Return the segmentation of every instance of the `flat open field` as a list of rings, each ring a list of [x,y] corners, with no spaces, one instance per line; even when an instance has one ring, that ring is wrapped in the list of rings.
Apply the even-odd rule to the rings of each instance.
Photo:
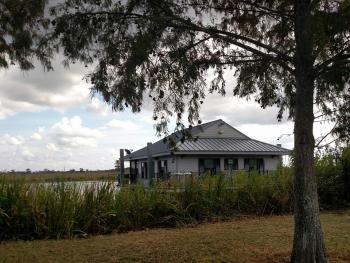
[[[8,172],[6,173],[0,172],[0,178],[4,177],[11,180],[23,180],[29,182],[41,182],[64,181],[81,181],[104,180],[115,180],[117,175],[118,174],[116,170],[102,170],[100,171],[67,171],[65,172],[61,171],[43,172],[45,171],[37,172]]]
[[[198,226],[174,229],[156,229],[152,230],[90,237],[85,239],[34,241],[8,241],[0,245],[0,262],[57,262],[62,263],[77,262],[288,262],[291,248],[293,228],[293,216],[274,216],[272,217],[249,218],[237,219],[232,221],[209,224],[203,224]],[[350,210],[340,212],[328,212],[322,214],[322,220],[330,262],[350,262]]]

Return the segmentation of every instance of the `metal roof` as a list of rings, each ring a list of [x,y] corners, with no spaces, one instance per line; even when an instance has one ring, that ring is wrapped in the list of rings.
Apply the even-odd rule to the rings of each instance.
[[[182,133],[179,131],[168,136],[167,138],[172,138],[177,144],[173,152],[175,154],[228,154],[265,154],[284,155],[289,154],[289,150],[277,146],[251,139],[245,135],[245,139],[229,138],[199,138],[195,140],[187,140],[182,143],[181,141]],[[151,156],[161,156],[170,155],[171,151],[167,142],[162,139],[150,145],[149,150]],[[142,159],[147,158],[147,146],[129,154],[125,158],[126,160],[135,159]],[[217,120],[196,126],[191,129],[190,130],[193,136],[197,134],[201,131],[219,122],[224,122],[221,120]]]
[[[176,152],[182,153],[191,152],[195,152],[199,153],[206,152],[212,152],[237,153],[268,153],[281,154],[281,155],[289,153],[289,150],[273,145],[251,139],[220,138],[200,138],[195,141],[186,141],[182,143],[177,147]]]
[[[151,155],[155,155],[164,153],[164,155],[169,154],[170,154],[170,149],[167,143],[164,143],[164,139],[162,139],[150,145],[150,153]],[[210,126],[223,121],[220,119],[218,120],[217,120],[198,125],[191,128],[187,128],[186,130],[190,130],[192,135],[194,135]],[[143,158],[147,158],[147,146],[146,146],[126,156],[125,159],[130,159],[139,158],[137,159]],[[172,138],[176,144],[177,143],[181,140],[182,135],[181,131],[177,131],[166,137],[167,138]]]

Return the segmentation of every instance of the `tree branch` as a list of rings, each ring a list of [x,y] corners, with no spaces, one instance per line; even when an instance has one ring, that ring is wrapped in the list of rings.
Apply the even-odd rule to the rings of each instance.
[[[333,127],[327,134],[322,137],[321,138],[317,143],[315,146],[317,149],[323,140],[331,134],[332,134],[332,133],[336,127],[337,123],[338,122],[336,122]],[[331,143],[335,141],[334,139],[332,142],[328,143],[327,144],[322,146],[323,147],[330,144]]]
[[[135,13],[114,12],[106,11],[101,11],[97,12],[88,12],[82,13],[78,12],[72,15],[84,16],[85,15],[89,16],[100,15],[109,15],[120,16],[120,18],[129,19],[142,19],[151,20],[157,22],[166,22],[168,27],[178,28],[200,32],[206,33],[210,35],[214,38],[220,39],[243,49],[259,56],[267,58],[275,61],[279,64],[284,68],[294,74],[294,69],[289,66],[286,62],[293,63],[293,58],[268,45],[258,41],[239,34],[218,29],[210,27],[200,26],[197,25],[188,20],[179,17],[171,16],[167,13],[167,17],[156,16],[158,17],[144,15]],[[259,50],[259,48],[265,49],[266,51],[274,53],[277,57]],[[256,48],[253,47],[241,42],[242,41],[249,43],[255,46]]]
[[[315,68],[315,72],[319,72],[323,69],[327,68],[328,65],[334,62],[342,60],[346,60],[346,59],[350,58],[350,54],[348,53],[345,54],[343,53],[350,50],[350,48],[349,46],[345,48],[341,50],[341,51],[331,58],[330,58],[323,62],[316,65]]]

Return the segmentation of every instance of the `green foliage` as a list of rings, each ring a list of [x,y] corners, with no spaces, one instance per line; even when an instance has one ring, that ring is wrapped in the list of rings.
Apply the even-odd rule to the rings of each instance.
[[[341,158],[342,166],[342,177],[344,184],[344,196],[346,201],[349,202],[350,202],[350,160],[350,145],[343,150]]]
[[[189,122],[199,121],[199,109],[208,90],[224,95],[230,90],[238,97],[253,97],[263,108],[276,105],[280,108],[278,119],[287,111],[289,118],[294,118],[296,103],[296,73],[306,62],[310,62],[315,93],[315,104],[323,115],[333,120],[339,120],[333,132],[344,140],[348,139],[350,123],[349,108],[349,92],[346,88],[350,81],[350,57],[348,40],[350,15],[350,5],[348,0],[338,1],[309,1],[301,8],[297,9],[298,2],[288,0],[278,1],[244,1],[232,0],[205,1],[189,0],[158,1],[130,0],[125,1],[103,0],[67,0],[51,9],[53,20],[53,31],[50,37],[50,44],[63,51],[67,63],[80,62],[97,65],[88,78],[93,85],[92,92],[101,94],[106,102],[110,104],[114,110],[122,110],[129,106],[134,111],[140,111],[146,94],[154,100],[154,119],[158,121],[158,127],[162,131],[170,116],[175,113],[179,129],[187,110]],[[306,16],[310,26],[310,41],[300,42],[298,49],[296,38],[299,33],[295,22],[299,16]],[[227,87],[224,75],[229,68],[237,79],[235,86]],[[296,60],[298,50],[304,49],[310,43],[307,54],[312,61],[303,61]],[[206,79],[209,72],[214,77],[208,86]]]
[[[328,150],[322,154],[317,154],[315,158],[315,174],[317,179],[318,189],[319,196],[321,205],[326,208],[333,207],[331,208],[339,207],[343,206],[349,203],[349,181],[350,173],[348,167],[350,162],[350,158],[349,151],[350,147],[345,147],[347,148],[342,149],[340,153],[334,150]]]
[[[34,67],[32,60],[34,56],[41,61],[46,69],[51,69],[50,59],[52,54],[51,46],[50,48],[44,39],[44,35],[49,25],[49,19],[44,17],[44,13],[47,0],[33,0],[29,1],[25,0],[2,0],[0,3],[0,26],[1,30],[0,37],[0,68],[9,66],[9,64],[18,64],[21,69],[24,70],[32,69]]]
[[[189,176],[171,176],[163,181],[157,182],[150,188],[145,188],[140,184],[116,190],[115,185],[110,182],[105,182],[84,186],[78,182],[74,183],[56,182],[47,183],[29,182],[22,179],[13,180],[6,177],[0,177],[0,239],[62,238],[76,236],[83,236],[87,234],[108,233],[115,231],[121,232],[156,227],[172,227],[209,221],[224,220],[242,214],[264,215],[289,213],[293,211],[293,168],[280,166],[277,171],[268,173],[250,172],[238,172],[231,176],[220,174],[215,176],[209,175],[200,176],[193,174]],[[335,208],[346,204],[348,192],[343,178],[349,178],[347,166],[350,162],[348,147],[339,155],[341,160],[335,161],[335,155],[331,153],[316,158],[316,171],[321,207],[326,208]]]
[[[0,239],[60,238],[97,233],[109,233],[114,230],[121,232],[153,227],[172,227],[185,224],[229,218],[237,214],[246,213],[260,215],[275,213],[276,214],[291,212],[291,198],[292,194],[291,175],[282,171],[270,175],[254,173],[249,175],[242,173],[230,178],[223,175],[213,176],[190,176],[173,185],[164,182],[147,189],[139,185],[123,188],[117,191],[113,184],[106,182],[101,185],[82,186],[78,184],[66,184],[62,182],[46,184],[30,183],[21,180],[11,181],[2,178],[0,182]]]

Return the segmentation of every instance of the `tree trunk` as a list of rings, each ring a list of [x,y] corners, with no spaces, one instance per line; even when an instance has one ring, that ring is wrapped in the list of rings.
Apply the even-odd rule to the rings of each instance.
[[[313,63],[313,46],[310,9],[310,1],[295,0],[295,22],[296,56],[295,60],[296,68],[296,94],[295,117],[294,135],[295,151],[294,206],[294,217],[295,223],[293,249],[291,260],[294,263],[304,263],[327,262],[320,220],[317,187],[314,172],[314,148],[313,125],[314,118],[313,111],[314,84]]]

